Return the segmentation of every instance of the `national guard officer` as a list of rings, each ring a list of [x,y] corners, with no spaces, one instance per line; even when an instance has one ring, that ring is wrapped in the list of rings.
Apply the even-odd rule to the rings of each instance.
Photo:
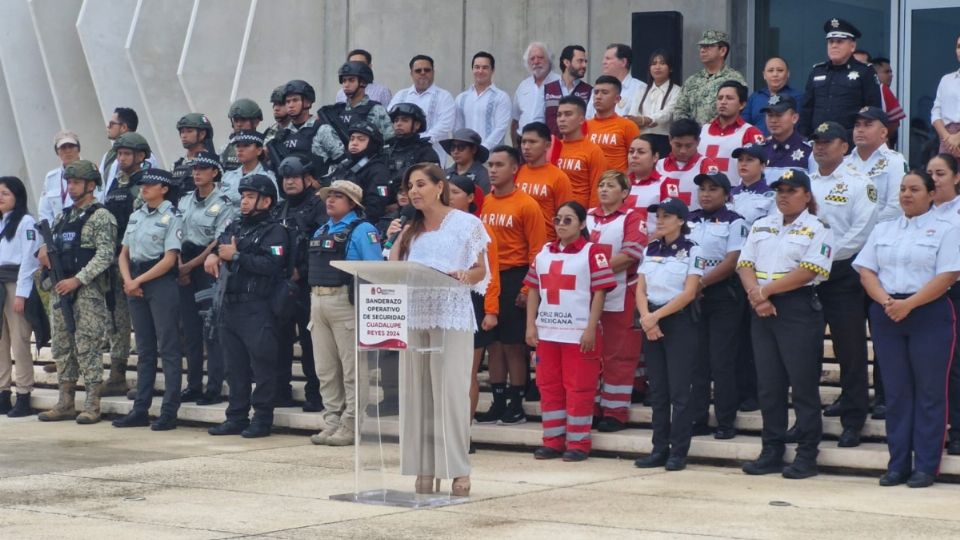
[[[877,357],[885,377],[889,398],[886,422],[888,447],[890,455],[887,471],[880,480],[880,486],[892,486],[906,482],[909,487],[926,487],[931,485],[939,472],[947,421],[947,398],[945,394],[955,338],[954,310],[946,293],[960,274],[960,231],[931,208],[935,186],[933,178],[924,171],[912,171],[902,178],[899,197],[904,216],[878,224],[853,264],[872,302],[869,309],[873,340],[884,353]]]
[[[188,372],[187,377],[187,387],[181,395],[181,403],[196,402],[199,406],[220,403],[225,370],[222,350],[217,338],[205,339],[204,324],[199,312],[201,307],[195,298],[196,293],[213,287],[214,279],[202,269],[205,259],[216,248],[217,240],[231,220],[236,218],[237,209],[230,199],[217,188],[222,172],[219,156],[210,152],[200,152],[194,161],[192,172],[196,190],[181,196],[178,207],[182,215],[182,246],[180,252],[178,268],[178,282],[180,294],[180,313]],[[207,388],[203,392],[204,357],[204,344],[207,350]]]
[[[116,255],[120,253],[122,240],[131,214],[142,204],[137,183],[144,169],[149,167],[147,160],[151,155],[151,148],[145,139],[137,132],[128,132],[119,136],[113,145],[116,156],[116,173],[97,194],[104,207],[114,215],[117,225]],[[108,334],[110,348],[111,370],[109,377],[101,387],[101,396],[121,396],[129,394],[126,379],[126,371],[131,348],[130,338],[131,332],[131,323],[129,310],[118,265],[116,260],[108,272],[112,289],[106,293],[107,306],[111,313],[111,330]]]
[[[814,65],[807,82],[800,114],[799,132],[812,138],[814,129],[824,122],[831,121],[839,123],[848,131],[853,128],[854,114],[864,106],[882,107],[882,102],[880,85],[874,68],[853,58],[853,54],[856,49],[856,40],[860,38],[861,32],[849,22],[838,18],[832,18],[824,23],[824,31],[826,35],[828,60]]]
[[[178,260],[182,237],[182,218],[174,203],[177,199],[177,185],[172,174],[165,170],[152,168],[143,172],[139,179],[143,204],[130,218],[122,243],[119,264],[134,330],[138,354],[137,377],[137,394],[132,411],[125,416],[114,421],[113,426],[118,428],[150,426],[153,431],[175,430],[180,402],[182,361],[178,331],[179,309],[179,294],[176,282]],[[150,425],[148,413],[153,397],[158,355],[162,361],[164,380],[164,395],[159,418]]]
[[[360,121],[351,125],[348,130],[350,135],[347,158],[321,182],[325,187],[335,180],[350,180],[359,185],[363,192],[363,205],[367,221],[375,224],[384,215],[386,206],[396,201],[396,194],[390,190],[390,173],[382,154],[383,138],[376,126],[366,121]]]
[[[331,126],[321,121],[309,111],[316,99],[315,90],[310,84],[302,80],[291,80],[284,87],[283,94],[289,122],[284,129],[275,136],[268,147],[269,155],[274,171],[283,159],[294,153],[312,154],[317,171],[325,171],[340,160],[344,154],[345,148],[344,144]]]
[[[427,162],[440,164],[439,156],[433,148],[430,137],[420,137],[427,129],[426,115],[420,107],[411,103],[399,103],[390,111],[389,115],[392,122],[394,137],[386,140],[383,152],[391,174],[391,189],[395,194],[399,189],[404,171],[413,164]]]
[[[355,122],[366,120],[377,126],[386,141],[394,136],[392,121],[386,110],[384,105],[369,98],[365,92],[366,87],[373,82],[373,71],[366,63],[358,61],[348,61],[338,69],[338,78],[346,97],[346,102],[339,102],[321,107],[318,113],[319,119],[332,127],[345,146],[349,141],[348,127]]]
[[[796,128],[799,117],[797,110],[797,103],[794,97],[784,93],[771,96],[766,104],[761,110],[765,116],[765,120],[770,134],[766,142],[767,155],[765,159],[767,168],[766,175],[773,181],[777,180],[787,169],[800,170],[806,172],[813,172],[816,168],[816,164],[812,157],[812,147],[805,139]]]
[[[829,226],[816,217],[817,205],[808,176],[802,171],[787,171],[770,186],[776,191],[778,212],[759,219],[752,226],[739,258],[737,272],[747,293],[753,312],[750,329],[755,357],[759,360],[756,364],[759,400],[763,419],[761,455],[757,459],[744,465],[743,472],[753,475],[780,473],[791,480],[817,475],[816,459],[822,432],[819,391],[823,314],[814,286],[829,276],[833,251],[833,234]],[[783,458],[787,434],[788,387],[792,387],[791,396],[797,419],[796,430],[798,442],[796,457],[790,466],[784,467]]]
[[[73,203],[60,214],[53,226],[53,241],[56,245],[65,279],[52,285],[57,297],[51,299],[52,355],[56,361],[59,392],[59,398],[54,408],[39,415],[40,421],[58,421],[76,418],[78,423],[89,424],[100,421],[100,400],[99,387],[102,381],[102,362],[101,343],[110,325],[105,296],[110,287],[107,271],[114,260],[116,245],[116,222],[112,215],[97,202],[92,193],[101,182],[101,176],[96,166],[88,160],[78,160],[66,166],[64,171],[68,193]],[[74,406],[75,386],[81,373],[87,390],[83,413],[78,416]],[[64,303],[72,304],[76,331],[72,336],[68,331],[63,311]],[[47,245],[43,245],[37,254],[42,266],[51,268]]]
[[[687,223],[691,230],[688,238],[699,246],[699,256],[693,263],[704,271],[700,280],[701,294],[701,350],[694,369],[693,390],[690,406],[695,425],[694,432],[710,432],[707,422],[712,380],[714,409],[717,424],[714,439],[729,439],[735,436],[734,422],[740,402],[736,376],[743,314],[746,305],[742,287],[735,276],[736,264],[747,232],[744,218],[726,207],[725,203],[731,190],[730,179],[723,173],[697,175],[693,181],[699,186],[699,200],[701,208],[690,213]]]
[[[302,371],[306,379],[304,412],[318,412],[323,409],[315,363],[311,336],[308,326],[310,322],[310,293],[307,281],[308,271],[308,244],[313,232],[327,220],[325,206],[317,191],[309,181],[309,165],[298,155],[286,157],[278,169],[285,200],[274,208],[274,216],[287,230],[289,242],[288,266],[286,276],[298,285],[298,296],[291,320],[277,320],[280,351],[277,378],[277,392],[275,400],[276,407],[289,407],[297,405],[293,400],[291,384],[295,342],[300,342]]]
[[[264,135],[254,130],[241,130],[233,135],[232,143],[236,151],[239,164],[237,168],[223,173],[219,188],[222,194],[228,196],[235,206],[239,206],[240,196],[238,188],[242,178],[256,174],[266,175],[273,181],[276,188],[275,174],[264,166]]]
[[[272,107],[273,117],[275,122],[264,131],[265,144],[267,144],[283,130],[289,125],[289,119],[285,103],[284,94],[284,84],[275,88],[271,93],[270,100]]]
[[[818,216],[831,227],[836,240],[832,266],[828,279],[817,285],[817,292],[823,304],[823,316],[830,329],[836,358],[840,366],[842,391],[840,399],[824,411],[825,416],[840,416],[843,429],[839,442],[839,447],[854,447],[860,444],[860,432],[865,422],[868,408],[866,331],[865,294],[857,274],[850,265],[866,240],[875,222],[878,196],[877,191],[871,180],[843,162],[848,146],[846,129],[837,122],[824,122],[814,130],[814,157],[819,169],[811,177],[811,185],[819,210]]]
[[[263,119],[262,110],[256,102],[247,98],[240,98],[232,103],[227,114],[234,132],[230,136],[230,140],[226,143],[220,153],[220,159],[224,171],[232,171],[240,166],[233,140],[234,136],[241,130],[249,130],[256,131],[259,124]]]
[[[213,142],[214,133],[212,125],[205,114],[197,113],[189,113],[178,119],[177,128],[182,146],[186,151],[186,155],[175,161],[171,171],[175,180],[183,193],[189,192],[194,189],[190,167],[195,156],[202,151],[216,152]]]
[[[228,266],[230,274],[226,280],[223,310],[218,329],[221,347],[226,360],[229,389],[229,404],[226,410],[226,421],[207,430],[212,435],[228,435],[239,434],[247,438],[265,437],[270,435],[273,417],[276,376],[275,358],[278,350],[277,336],[270,301],[279,275],[283,274],[285,259],[284,252],[288,239],[283,227],[271,218],[271,209],[277,198],[277,191],[271,179],[264,175],[251,175],[241,180],[239,190],[241,194],[240,219],[232,222],[220,237],[217,251],[208,256],[204,265],[206,271],[218,279]],[[249,417],[251,404],[254,410],[253,421]],[[251,394],[252,383],[256,387]]]

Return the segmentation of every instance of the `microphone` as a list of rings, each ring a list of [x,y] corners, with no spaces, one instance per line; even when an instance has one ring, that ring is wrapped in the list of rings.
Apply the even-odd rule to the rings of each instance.
[[[416,208],[411,204],[409,204],[403,208],[400,218],[400,230],[396,232],[389,237],[383,247],[388,250],[392,248],[396,240],[403,228],[414,216],[416,212]]]

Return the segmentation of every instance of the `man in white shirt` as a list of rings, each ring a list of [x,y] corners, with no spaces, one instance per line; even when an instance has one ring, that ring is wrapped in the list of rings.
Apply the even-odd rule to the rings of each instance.
[[[371,82],[365,86],[365,95],[371,100],[376,101],[385,106],[391,102],[392,96],[390,89],[376,82]],[[372,55],[367,51],[363,49],[354,49],[347,54],[347,62],[362,62],[372,69]],[[342,87],[337,91],[336,100],[337,103],[346,103],[347,97]]]
[[[646,87],[645,83],[631,76],[631,67],[633,56],[633,51],[629,46],[621,43],[613,43],[608,46],[604,53],[602,64],[602,74],[617,77],[621,82],[621,99],[615,109],[616,113],[621,116],[627,116],[631,110],[637,109],[633,105],[634,101],[640,99]],[[587,111],[587,118],[593,118],[596,112],[591,99]]]
[[[523,53],[523,63],[531,75],[519,83],[514,96],[511,129],[512,144],[519,149],[523,126],[535,121],[544,121],[544,85],[560,79],[560,75],[552,70],[552,52],[547,45],[541,42],[531,42]]]
[[[133,109],[125,107],[116,107],[107,125],[107,136],[111,143],[111,148],[104,154],[100,164],[100,171],[103,182],[95,192],[96,198],[102,198],[104,191],[116,176],[118,172],[118,167],[116,161],[116,151],[112,146],[112,141],[116,141],[124,133],[137,131],[139,122],[137,113]],[[148,168],[156,166],[156,157],[151,154],[146,161]]]
[[[473,56],[471,65],[474,82],[469,88],[457,96],[455,100],[456,112],[454,126],[454,131],[465,128],[471,129],[481,135],[481,144],[489,150],[502,143],[511,121],[511,101],[509,95],[494,85],[492,79],[495,69],[495,59],[489,52],[481,51]]]
[[[48,172],[44,181],[43,191],[38,204],[38,222],[46,219],[51,227],[57,215],[63,212],[63,208],[72,206],[72,201],[67,192],[67,182],[63,175],[66,166],[80,159],[80,145],[78,136],[74,132],[62,131],[55,134],[55,151],[62,165]]]
[[[845,157],[844,164],[852,167],[872,180],[877,193],[877,223],[898,218],[902,213],[899,201],[900,182],[908,170],[904,157],[900,153],[888,148],[886,142],[888,135],[888,115],[878,107],[864,107],[858,112],[854,125],[853,136],[855,150]]]
[[[394,106],[400,103],[411,103],[420,107],[426,113],[428,129],[420,135],[424,138],[429,137],[433,143],[434,149],[440,157],[441,161],[445,161],[446,154],[438,141],[448,139],[453,130],[455,111],[455,104],[452,95],[447,91],[438,87],[434,83],[435,72],[433,59],[425,55],[416,55],[411,60],[409,64],[413,86],[398,91],[393,97],[388,108],[388,112],[393,110]]]

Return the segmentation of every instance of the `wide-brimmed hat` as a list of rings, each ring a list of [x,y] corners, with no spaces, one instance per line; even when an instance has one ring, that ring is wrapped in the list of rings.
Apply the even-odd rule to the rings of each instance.
[[[471,144],[476,148],[475,160],[479,163],[485,163],[489,156],[489,151],[481,144],[482,138],[476,131],[466,128],[455,130],[451,138],[440,141],[440,145],[448,154],[452,154],[452,147],[455,142]]]
[[[349,180],[335,180],[330,186],[322,188],[318,191],[318,196],[324,199],[332,192],[337,192],[343,194],[354,202],[358,207],[363,208],[362,200],[363,196],[363,190],[359,185]]]

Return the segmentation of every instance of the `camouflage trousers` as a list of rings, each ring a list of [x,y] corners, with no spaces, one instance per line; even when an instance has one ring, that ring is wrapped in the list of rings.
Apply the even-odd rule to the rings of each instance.
[[[111,275],[110,283],[115,299],[115,306],[113,314],[114,329],[108,314],[107,324],[105,328],[106,338],[109,342],[110,354],[111,359],[128,362],[131,348],[131,322],[127,297],[123,290],[123,283],[118,268],[114,267],[110,269]]]
[[[90,386],[102,383],[103,367],[101,347],[104,334],[109,331],[109,314],[107,310],[104,295],[93,287],[81,286],[75,294],[74,313],[77,332],[72,336],[67,332],[62,310],[51,307],[51,350],[56,363],[59,384],[77,382],[82,373],[85,385]],[[51,306],[57,301],[56,294],[51,292]]]

